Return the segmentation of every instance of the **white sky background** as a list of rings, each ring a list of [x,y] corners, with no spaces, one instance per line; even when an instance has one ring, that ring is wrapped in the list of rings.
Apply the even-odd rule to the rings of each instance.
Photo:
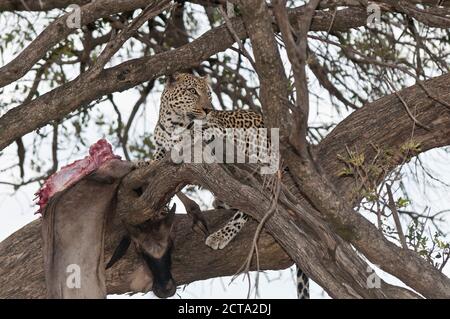
[[[0,241],[33,220],[40,217],[33,214],[37,207],[33,205],[33,195],[39,187],[37,182],[23,187],[16,191],[10,186],[0,184]],[[222,277],[193,283],[178,289],[177,294],[172,298],[246,298],[248,291],[248,280],[240,277],[230,283],[231,277]],[[92,116],[85,142],[87,146],[76,145],[76,141],[61,146],[59,153],[60,167],[86,155],[88,146],[107,134],[106,129],[98,126],[93,122],[97,116],[101,115],[110,120],[115,120],[116,116],[109,102],[101,102],[92,109]],[[414,201],[410,207],[420,211],[428,207],[434,212],[450,208],[449,200],[449,188],[436,182],[425,188],[410,177],[406,177],[404,181]],[[295,281],[295,270],[293,268],[283,271],[270,271],[259,274],[259,297],[266,298],[296,298]],[[344,111],[340,115],[328,100],[328,93],[320,88],[313,76],[311,76],[310,87],[321,99],[316,96],[311,96],[310,124],[327,123],[337,123],[349,114]],[[141,110],[143,116],[136,121],[130,133],[130,138],[136,138],[144,132],[152,132],[155,126],[158,114],[161,86],[157,83],[158,89],[147,98],[146,106]],[[450,155],[442,150],[432,150],[420,156],[423,161],[428,163],[435,176],[450,184]],[[10,145],[0,155],[0,181],[15,182],[20,182],[18,168],[7,170],[17,162],[16,145]],[[128,118],[131,106],[138,98],[138,94],[134,89],[114,94],[114,98],[122,113],[124,121]],[[13,85],[9,85],[0,97],[0,102],[8,101],[14,97],[24,95],[18,93]],[[45,144],[40,146],[37,160],[44,162],[50,161],[50,145]],[[312,283],[311,298],[323,298],[328,297],[321,288]],[[10,60],[20,48],[7,48],[3,56],[6,61],[0,61],[0,66]],[[199,15],[197,36],[208,30],[204,15]],[[26,148],[33,144],[34,132],[25,136],[24,141]],[[208,207],[212,202],[212,198],[206,192],[202,192],[202,200]],[[45,26],[40,20],[36,20],[34,26],[38,32]],[[153,298],[154,294],[150,293],[145,295],[139,294],[132,296],[136,298]],[[397,280],[378,272],[385,279],[392,283],[399,284]],[[27,169],[26,174],[26,179],[40,175]],[[183,205],[177,201],[177,213],[185,213]],[[41,133],[51,133],[51,128],[47,126],[41,129]],[[25,167],[27,168],[31,165],[29,152]],[[112,65],[122,61],[116,57],[113,61]],[[448,265],[444,272],[449,276],[450,270]],[[256,83],[254,78],[248,78],[249,83]],[[116,149],[116,154],[123,155],[121,149]],[[0,26],[5,22],[0,15]],[[255,297],[255,292],[252,288],[251,297]],[[121,295],[110,298],[122,298],[126,296]],[[24,79],[32,79],[29,73]],[[444,230],[450,230],[448,223]],[[252,287],[255,281],[253,272]],[[288,68],[287,58],[283,56]],[[136,49],[136,58],[140,52]],[[217,105],[217,98],[213,104]],[[0,116],[6,111],[2,110]]]

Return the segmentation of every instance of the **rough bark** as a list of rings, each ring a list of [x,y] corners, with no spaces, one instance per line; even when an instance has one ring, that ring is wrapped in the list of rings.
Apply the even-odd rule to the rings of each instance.
[[[31,0],[0,0],[0,11],[47,11],[52,9],[65,8],[71,4],[83,5],[92,1],[88,0],[43,0],[39,1]]]
[[[383,150],[390,150],[398,154],[402,145],[410,140],[414,123],[408,116],[401,101],[396,94],[391,94],[366,105],[358,111],[354,112],[336,126],[316,148],[316,156],[328,177],[348,200],[352,199],[350,190],[354,179],[347,177],[339,177],[339,172],[342,168],[342,162],[337,158],[338,154],[344,155],[346,145],[352,150],[364,153],[367,162],[371,162],[376,154],[376,150],[370,146],[371,143]],[[415,126],[413,140],[420,144],[420,151],[424,152],[433,148],[450,145],[450,110],[441,103],[436,100],[436,98],[445,103],[450,105],[450,74],[445,74],[423,82],[423,85],[434,98],[430,98],[420,85],[414,85],[398,92],[411,110],[416,110],[416,118],[429,126],[431,131]],[[403,159],[399,155],[398,160]]]

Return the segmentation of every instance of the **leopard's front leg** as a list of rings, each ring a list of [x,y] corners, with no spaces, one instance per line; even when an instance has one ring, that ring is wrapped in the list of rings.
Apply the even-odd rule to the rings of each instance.
[[[138,169],[146,167],[150,165],[155,160],[135,160],[137,161],[132,161],[133,167],[136,169]]]
[[[159,161],[164,158],[166,152],[164,148],[160,147],[159,146],[156,150],[156,151],[153,156],[153,159],[149,160],[137,160],[132,162],[135,169],[137,169],[147,167],[153,163],[157,161]]]

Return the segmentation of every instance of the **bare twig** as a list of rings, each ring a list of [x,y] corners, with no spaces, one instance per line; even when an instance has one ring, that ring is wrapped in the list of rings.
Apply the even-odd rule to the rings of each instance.
[[[57,171],[58,167],[58,130],[59,126],[58,122],[55,122],[53,125],[53,129],[52,148],[52,160],[53,164],[49,174],[50,175]]]
[[[429,127],[418,120],[411,112],[406,102],[396,90],[395,94],[399,99],[404,107],[408,115],[413,121],[416,125],[428,131],[432,130]]]
[[[402,225],[401,225],[398,212],[393,196],[391,186],[387,184],[386,187],[388,195],[389,202],[388,203],[390,209],[392,213],[397,230],[401,245],[402,244],[403,249],[408,249],[405,236],[402,229]]]
[[[290,141],[295,147],[300,154],[307,155],[307,143],[306,139],[308,123],[309,107],[309,100],[308,85],[306,73],[307,49],[308,49],[307,40],[307,35],[310,28],[315,9],[321,0],[311,0],[305,7],[305,14],[298,19],[298,32],[296,35],[296,42],[292,32],[292,28],[289,22],[285,0],[275,0],[273,3],[275,16],[285,43],[287,53],[292,65],[295,82],[296,92],[296,102],[297,106],[294,110],[295,125],[290,135]]]
[[[205,238],[209,235],[209,232],[206,221],[202,216],[202,212],[199,206],[196,202],[192,200],[181,191],[177,193],[177,197],[178,197],[185,207],[187,213],[192,219],[193,224],[192,227],[194,231],[201,235]]]
[[[308,55],[309,54],[308,64],[311,70],[320,83],[330,94],[334,96],[343,103],[347,106],[355,110],[359,108],[354,104],[345,98],[341,92],[336,87],[328,78],[329,71],[326,66],[320,64],[318,59],[316,55],[309,49]]]
[[[396,91],[391,82],[387,79],[386,80],[387,84],[391,87],[392,90],[394,90],[394,94],[397,96],[400,101],[402,105],[405,109],[408,115],[415,124],[420,127],[428,131],[432,130],[428,126],[424,124],[415,117],[411,112],[408,105],[399,92]]]
[[[170,0],[165,0],[161,1],[156,1],[148,5],[140,14],[117,35],[112,34],[110,42],[106,46],[98,58],[93,66],[87,71],[96,76],[100,71],[101,72],[106,64],[111,58],[122,46],[144,23],[149,20],[155,17],[163,11],[170,8],[174,6]]]
[[[24,169],[25,155],[26,153],[22,138],[20,138],[16,140],[17,149],[18,163],[20,171],[20,177],[23,179],[25,173]]]
[[[256,66],[254,61],[252,57],[249,53],[245,48],[241,41],[240,37],[239,37],[234,29],[230,19],[227,14],[224,10],[222,6],[219,6],[219,10],[222,16],[229,31],[238,45],[241,52],[248,60],[251,64],[254,70],[256,70]]]

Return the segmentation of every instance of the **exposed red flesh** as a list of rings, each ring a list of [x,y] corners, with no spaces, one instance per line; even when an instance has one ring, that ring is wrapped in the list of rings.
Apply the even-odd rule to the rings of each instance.
[[[39,210],[35,213],[42,213],[50,198],[55,194],[66,189],[74,184],[100,167],[104,163],[112,159],[119,159],[121,157],[113,154],[111,145],[104,139],[100,139],[99,141],[92,145],[89,150],[89,155],[82,159],[74,162],[61,168],[59,171],[51,175],[45,182],[39,191],[35,193]]]

